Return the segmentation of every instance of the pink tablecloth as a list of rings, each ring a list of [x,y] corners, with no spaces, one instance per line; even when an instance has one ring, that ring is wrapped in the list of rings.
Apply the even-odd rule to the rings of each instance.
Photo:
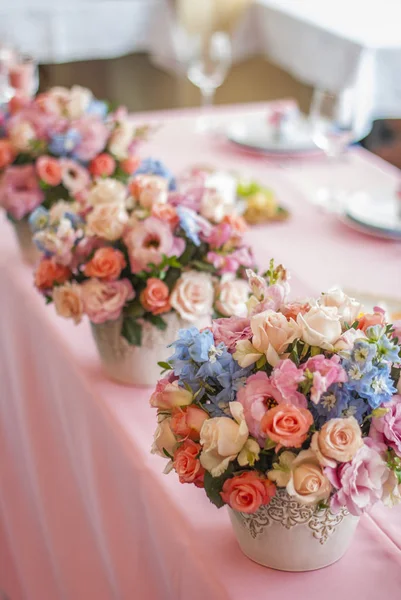
[[[216,510],[199,489],[179,484],[176,477],[162,475],[163,461],[149,453],[156,417],[147,402],[150,391],[123,387],[108,381],[102,373],[87,322],[77,327],[57,317],[32,288],[30,270],[19,261],[9,225],[0,222],[1,277],[0,320],[0,587],[10,600],[205,600],[264,600],[268,597],[307,599],[324,595],[327,600],[357,596],[366,600],[398,596],[401,588],[401,510],[378,509],[362,519],[352,546],[344,560],[324,570],[312,573],[288,574],[268,570],[249,561],[239,551],[225,510]],[[297,293],[306,293],[327,284],[328,277],[368,292],[383,291],[401,297],[400,283],[396,276],[399,246],[367,239],[316,213],[294,186],[298,168],[306,178],[307,170],[319,172],[320,164],[305,163],[285,169],[231,151],[219,144],[193,138],[187,132],[191,122],[181,118],[174,127],[177,134],[171,140],[162,129],[150,148],[175,168],[200,160],[249,170],[276,188],[295,213],[290,223],[257,229],[251,237],[260,264],[266,264],[271,253],[299,271],[293,285]],[[392,186],[392,172],[384,173],[363,153],[357,153],[347,167],[350,175],[365,172],[366,182],[376,174]]]

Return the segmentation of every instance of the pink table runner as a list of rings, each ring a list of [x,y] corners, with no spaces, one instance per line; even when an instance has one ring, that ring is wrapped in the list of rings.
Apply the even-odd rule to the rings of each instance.
[[[366,600],[377,600],[378,595],[397,597],[401,584],[401,509],[376,508],[373,514],[362,519],[352,546],[345,559],[322,571],[300,574],[287,574],[266,569],[244,558],[237,545],[225,510],[216,510],[201,491],[162,474],[163,461],[149,452],[155,425],[155,413],[148,405],[149,390],[127,388],[110,382],[103,376],[87,322],[78,327],[57,317],[33,289],[31,271],[19,261],[10,228],[3,220],[0,224],[1,269],[0,406],[0,589],[12,600],[182,600],[242,600],[249,598],[264,600],[269,596],[307,600],[323,593],[327,600],[357,596]],[[319,236],[315,253],[324,253],[336,276],[372,292],[381,289],[401,296],[396,280],[397,245],[373,242],[341,227],[338,231],[328,217],[319,216],[293,186],[293,173],[267,164],[266,160],[230,154],[215,144],[191,137],[180,119],[180,127],[169,149],[162,129],[152,143],[152,151],[176,169],[198,160],[239,168],[247,167],[280,192],[288,205],[295,208],[292,222],[259,229],[252,238],[259,263],[265,265],[271,252],[299,272],[294,279],[295,293],[306,293],[325,284],[327,275],[319,272],[322,256],[316,257],[308,245],[313,231]],[[355,160],[370,173],[378,168],[365,155],[357,153]],[[335,258],[339,242],[345,267],[338,268]],[[349,277],[347,267],[360,265],[357,275]],[[301,240],[301,228],[306,228],[303,246],[295,245],[293,239]],[[393,175],[389,172],[386,177],[389,183]]]

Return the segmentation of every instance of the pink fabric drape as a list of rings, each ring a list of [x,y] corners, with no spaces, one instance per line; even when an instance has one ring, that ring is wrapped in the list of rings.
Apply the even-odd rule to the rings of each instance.
[[[243,557],[235,540],[226,511],[213,508],[202,491],[179,483],[175,475],[163,476],[164,460],[150,454],[156,414],[148,405],[149,390],[120,386],[104,378],[87,322],[77,327],[55,315],[33,288],[31,270],[20,262],[10,225],[0,221],[0,589],[12,600],[157,600],[242,600],[249,598],[264,600],[268,596],[306,600],[322,592],[327,600],[357,596],[366,600],[377,600],[378,595],[397,598],[401,587],[401,510],[379,507],[362,519],[352,546],[345,559],[323,571],[301,574],[287,574],[262,568]],[[303,294],[324,288],[330,274],[335,282],[364,286],[365,291],[383,290],[401,298],[400,282],[396,277],[399,246],[373,240],[368,242],[305,203],[282,170],[268,165],[265,160],[243,156],[202,139],[195,149],[184,118],[175,122],[177,152],[169,152],[163,128],[148,150],[164,159],[174,169],[196,162],[210,161],[240,169],[250,166],[262,181],[273,186],[295,213],[291,222],[252,230],[251,239],[259,263],[264,267],[272,253],[294,270],[294,293]],[[377,167],[362,154],[355,159],[372,171]],[[327,273],[320,270],[325,261]]]

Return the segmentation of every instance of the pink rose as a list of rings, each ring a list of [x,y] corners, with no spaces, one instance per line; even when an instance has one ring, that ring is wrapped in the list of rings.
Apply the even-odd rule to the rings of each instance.
[[[149,278],[146,283],[146,288],[140,293],[140,300],[145,310],[150,312],[155,315],[162,314],[171,311],[171,306],[169,298],[169,288],[164,282],[157,278]]]
[[[114,159],[111,155],[106,153],[103,153],[96,156],[91,162],[89,166],[89,170],[93,176],[108,177],[112,175],[115,171],[116,163]]]
[[[301,365],[305,372],[308,371],[313,374],[313,382],[311,390],[311,400],[316,404],[318,404],[321,398],[322,394],[326,392],[333,383],[343,383],[347,381],[347,375],[340,363],[340,357],[335,355],[328,359],[322,353],[313,357],[309,358],[307,362]]]
[[[14,149],[18,152],[30,152],[32,149],[32,143],[35,139],[36,135],[35,131],[33,127],[29,122],[25,121],[16,121],[9,129],[9,138]]]
[[[271,440],[277,443],[276,453],[283,447],[294,448],[300,448],[309,435],[309,429],[313,423],[313,417],[309,410],[286,404],[281,404],[268,410],[261,422],[261,431]]]
[[[300,452],[298,456],[292,461],[291,465],[290,478],[287,484],[287,493],[296,499],[300,504],[312,505],[316,504],[329,498],[332,488],[329,480],[323,471],[313,451],[308,450]]]
[[[98,324],[111,320],[115,320],[119,317],[126,302],[134,298],[135,293],[129,280],[124,279],[117,281],[106,282],[95,279],[90,279],[82,284],[81,288],[84,311],[93,323]]]
[[[377,451],[364,444],[358,452],[351,462],[343,463],[336,468],[326,467],[325,472],[333,486],[338,490],[331,499],[330,507],[333,513],[337,512],[344,506],[352,515],[359,516],[371,508],[373,505],[381,500],[383,493],[383,487],[389,476],[389,470],[385,462]]]
[[[227,223],[220,223],[219,225],[215,225],[211,231],[207,241],[212,249],[219,249],[229,241],[232,235],[232,230],[231,226]]]
[[[105,124],[96,116],[85,116],[73,123],[73,127],[81,136],[81,140],[75,149],[74,153],[79,160],[85,161],[89,161],[104,150],[109,135],[109,131]]]
[[[40,189],[38,178],[36,177],[34,165],[33,164],[21,166],[13,166],[6,168],[0,182],[0,205],[14,218],[19,220],[31,212],[44,201],[44,192]]]
[[[181,438],[189,438],[199,443],[200,438],[200,434],[204,421],[208,419],[209,415],[203,410],[194,405],[190,405],[182,408],[176,408],[173,412],[171,419],[171,428],[175,435]]]
[[[237,400],[241,403],[244,409],[244,415],[250,434],[257,439],[260,446],[264,447],[266,435],[261,429],[261,422],[270,407],[276,405],[282,399],[276,388],[275,389],[265,372],[258,372],[247,379],[245,385],[239,389],[237,396]]]
[[[324,424],[321,430],[314,434],[311,441],[311,448],[315,453],[321,465],[334,468],[337,466],[337,462],[343,463],[351,461],[363,444],[361,430],[357,421],[354,417],[331,419]]]
[[[230,352],[234,352],[237,341],[245,339],[251,339],[252,333],[250,326],[250,319],[233,316],[229,318],[214,319],[212,323],[212,330],[216,345],[221,342],[225,344]]]
[[[138,175],[130,182],[130,191],[132,195],[139,203],[142,207],[150,210],[153,205],[166,204],[168,195],[168,180],[162,177],[153,175]]]
[[[381,418],[373,417],[369,436],[373,439],[385,444],[393,449],[397,455],[401,458],[401,395],[394,395],[391,401],[382,406],[389,411]]]
[[[254,471],[250,471],[237,475],[225,481],[222,489],[221,496],[224,502],[230,506],[234,510],[244,513],[250,514],[254,513],[263,505],[268,504],[276,492],[276,486],[269,480],[263,477]]]
[[[76,161],[69,159],[62,158],[59,162],[61,167],[61,175],[62,183],[73,196],[80,193],[88,187],[90,183],[90,177],[89,172]]]
[[[154,217],[149,217],[143,221],[136,223],[127,233],[125,237],[125,242],[127,246],[130,260],[131,271],[135,274],[148,269],[148,265],[152,263],[157,265],[161,263],[163,255],[170,256],[180,256],[184,250],[185,244],[183,239],[174,237],[168,224],[161,221]]]
[[[40,156],[36,162],[36,170],[41,180],[47,184],[52,186],[56,186],[60,184],[62,179],[62,169],[60,164],[58,160],[49,156],[42,155],[44,156]]]
[[[163,410],[170,410],[174,408],[186,406],[191,404],[193,399],[192,393],[178,385],[177,381],[171,381],[170,376],[168,376],[158,381],[158,382],[155,390],[151,396],[150,401],[150,406]]]
[[[179,477],[180,483],[192,483],[199,487],[203,487],[203,485],[205,471],[200,462],[198,457],[200,450],[200,445],[190,440],[185,440],[174,453],[173,466]]]
[[[124,255],[121,251],[111,247],[103,247],[96,250],[92,258],[85,266],[83,272],[88,277],[93,277],[109,281],[117,280],[120,276],[121,272],[126,266]]]
[[[200,317],[211,316],[213,307],[214,293],[212,279],[209,274],[196,271],[185,271],[177,281],[171,294],[170,299],[171,305],[183,319],[190,322],[196,322]]]
[[[395,320],[392,325],[393,329],[392,337],[397,338],[398,338],[400,344],[401,342],[401,320]]]

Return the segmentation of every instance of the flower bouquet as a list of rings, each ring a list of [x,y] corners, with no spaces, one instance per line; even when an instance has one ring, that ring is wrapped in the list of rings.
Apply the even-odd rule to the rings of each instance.
[[[160,372],[157,362],[168,356],[167,344],[173,342],[179,329],[191,324],[208,325],[213,314],[224,315],[245,314],[249,291],[244,268],[253,265],[252,253],[242,242],[244,225],[240,217],[232,216],[215,225],[185,206],[173,206],[169,201],[169,187],[175,186],[173,178],[158,162],[145,160],[128,186],[109,178],[99,179],[90,189],[84,203],[56,203],[49,211],[40,206],[31,216],[30,221],[35,232],[34,240],[43,255],[35,273],[35,285],[49,302],[54,302],[57,313],[78,323],[84,314],[89,317],[101,357],[109,375],[120,381],[133,384],[154,385]]]
[[[289,218],[289,211],[280,206],[273,191],[252,180],[246,180],[233,173],[225,171],[217,171],[207,166],[198,166],[187,169],[178,180],[176,193],[172,201],[190,207],[217,224],[226,216],[235,213],[241,213],[247,223],[252,225],[266,222],[281,221]]]
[[[124,182],[135,170],[139,162],[135,155],[138,142],[146,133],[146,128],[139,128],[131,121],[123,107],[111,112],[106,103],[95,99],[89,90],[75,85],[71,89],[56,87],[31,99],[19,96],[13,97],[0,114],[0,204],[15,227],[23,255],[28,262],[34,262],[36,257],[32,243],[28,219],[33,210],[40,205],[48,209],[60,199],[82,201],[87,194],[94,178],[107,176]]]
[[[325,566],[340,558],[347,548],[360,516],[378,502],[393,505],[401,500],[401,396],[397,394],[401,363],[398,333],[378,307],[373,314],[363,314],[361,305],[336,288],[312,300],[289,302],[287,277],[284,268],[271,266],[263,278],[248,270],[252,295],[248,301],[249,317],[216,319],[210,328],[182,330],[173,345],[174,352],[164,366],[170,371],[157,385],[149,403],[158,410],[158,423],[152,451],[170,460],[165,471],[175,470],[181,483],[192,483],[204,489],[209,499],[218,507],[227,504],[234,529],[244,554],[262,564],[284,570],[308,570]]]

